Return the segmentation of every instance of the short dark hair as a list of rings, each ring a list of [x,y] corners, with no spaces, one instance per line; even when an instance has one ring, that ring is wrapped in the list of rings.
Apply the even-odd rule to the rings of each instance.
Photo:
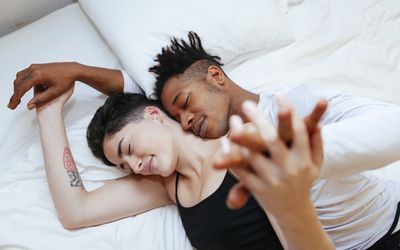
[[[195,32],[192,31],[188,33],[189,43],[182,39],[178,40],[175,36],[171,40],[171,45],[162,48],[161,53],[157,55],[154,61],[159,63],[148,70],[152,72],[156,74],[155,93],[161,101],[161,95],[165,82],[172,77],[183,73],[192,65],[197,62],[202,61],[202,64],[208,67],[212,65],[216,66],[222,70],[221,66],[224,65],[220,62],[221,58],[215,55],[211,55],[205,51],[202,45],[201,40]]]
[[[87,129],[86,137],[89,147],[95,156],[100,159],[106,164],[112,166],[116,165],[112,163],[105,156],[103,148],[103,142],[106,135],[111,136],[119,131],[129,123],[142,121],[144,110],[147,106],[156,106],[162,110],[162,107],[159,101],[151,100],[147,99],[144,95],[138,94],[132,94],[118,93],[111,96],[105,101],[104,105],[98,108]]]

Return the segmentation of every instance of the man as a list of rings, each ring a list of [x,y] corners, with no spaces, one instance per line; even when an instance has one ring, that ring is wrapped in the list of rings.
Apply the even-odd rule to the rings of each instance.
[[[376,195],[377,189],[372,188],[373,181],[358,173],[370,169],[380,167],[399,159],[398,149],[400,145],[399,139],[392,135],[400,134],[400,117],[398,107],[366,99],[353,97],[336,91],[323,89],[310,85],[298,85],[257,95],[242,88],[231,80],[223,71],[218,57],[208,54],[202,47],[200,39],[193,33],[189,33],[189,43],[182,40],[173,39],[171,46],[164,48],[161,54],[157,55],[158,64],[149,70],[157,75],[156,90],[165,108],[181,125],[185,130],[191,130],[197,135],[214,138],[224,135],[228,130],[228,116],[236,114],[246,121],[246,117],[241,112],[241,105],[245,99],[255,101],[265,116],[276,124],[277,107],[275,97],[278,92],[284,92],[301,117],[311,113],[317,101],[323,98],[327,99],[330,107],[322,120],[324,125],[323,130],[324,151],[323,155],[322,176],[335,181],[321,181],[313,190],[313,200],[317,208],[330,209],[349,213],[348,220],[340,221],[324,217],[324,210],[319,211],[320,218],[325,228],[331,236],[336,239],[335,243],[340,249],[355,245],[359,248],[369,247],[386,233],[391,226],[399,199],[397,188],[385,187],[388,191],[378,204],[373,202],[380,209],[372,211],[369,201]],[[42,84],[47,90],[29,102],[28,107],[33,108],[64,92],[72,86],[75,80],[79,80],[107,94],[133,88],[124,83],[123,76],[119,71],[95,68],[72,63],[64,64],[33,65],[17,74],[14,94],[9,103],[9,108],[15,108],[23,94],[35,85]],[[344,207],[337,194],[322,194],[326,185],[334,185],[337,192],[355,203],[363,202],[369,207],[362,211],[348,211]],[[367,218],[385,226],[379,229],[365,228]],[[357,234],[352,242],[346,240],[350,223]],[[348,188],[346,182],[358,182],[358,188]],[[291,131],[279,134],[290,142]],[[316,107],[317,114],[322,114],[317,110],[324,110],[324,104]],[[56,72],[61,72],[66,68],[66,73],[61,73],[58,79]],[[364,196],[358,195],[362,189]]]

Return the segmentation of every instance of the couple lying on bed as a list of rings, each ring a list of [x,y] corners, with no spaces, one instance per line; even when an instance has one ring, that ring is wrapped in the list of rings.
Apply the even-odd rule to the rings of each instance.
[[[133,174],[110,183],[92,192],[85,192],[70,151],[63,124],[62,108],[70,95],[75,80],[80,80],[108,94],[132,88],[119,71],[88,67],[76,64],[57,64],[35,65],[18,73],[9,107],[15,108],[23,94],[35,85],[35,96],[28,106],[37,110],[49,187],[62,223],[67,229],[101,224],[136,214],[171,203],[176,203],[186,232],[193,246],[199,249],[282,249],[281,241],[287,248],[312,249],[333,249],[331,240],[338,249],[397,249],[400,241],[398,218],[398,205],[400,198],[400,186],[398,182],[377,179],[365,170],[381,167],[400,158],[399,149],[400,112],[396,106],[306,84],[277,89],[258,95],[242,89],[227,77],[220,67],[219,58],[205,52],[198,37],[191,32],[188,42],[175,40],[157,56],[158,65],[150,69],[157,75],[157,93],[166,112],[162,110],[158,102],[148,100],[138,94],[120,94],[110,97],[96,113],[88,129],[88,143],[94,154],[105,162]],[[285,100],[277,98],[277,93],[283,93],[304,120],[299,120]],[[228,118],[232,115],[228,142],[223,139],[203,139],[199,137],[218,138],[228,133]],[[226,208],[226,198],[229,205],[239,209],[233,210]],[[257,109],[245,99],[258,103]],[[322,99],[327,100],[328,108],[325,113],[326,102],[317,102]],[[323,127],[322,133],[317,124],[320,120]],[[275,123],[277,129],[271,127],[270,122]],[[181,123],[173,121],[166,113]],[[195,135],[182,131],[191,130]],[[242,121],[251,123],[243,126]]]

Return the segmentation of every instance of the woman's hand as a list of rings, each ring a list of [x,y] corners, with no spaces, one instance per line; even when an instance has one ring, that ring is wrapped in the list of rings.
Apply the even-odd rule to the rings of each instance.
[[[235,117],[231,120],[232,132],[243,137],[251,133],[252,137],[247,136],[246,145],[240,145],[241,141],[236,142],[239,144],[226,141],[227,145],[225,145],[224,154],[230,161],[229,166],[240,179],[243,184],[250,190],[262,206],[273,214],[291,211],[305,202],[309,203],[310,188],[319,175],[322,155],[322,140],[320,132],[320,127],[317,125],[310,137],[311,144],[305,123],[295,115],[290,105],[283,99],[279,101],[280,109],[289,115],[287,120],[291,125],[287,128],[293,131],[293,138],[290,147],[282,140],[277,131],[261,114],[253,103],[245,103],[243,111],[252,123],[252,125],[243,126],[240,118]],[[258,151],[254,150],[256,143],[249,147],[250,137],[258,141]],[[226,162],[221,161],[216,163],[216,167],[226,167]],[[260,153],[260,149],[268,150]]]
[[[53,99],[38,107],[36,107],[37,114],[39,115],[45,113],[56,111],[57,112],[61,112],[65,104],[73,94],[74,87],[72,86],[59,96],[54,99]],[[34,87],[34,97],[41,94],[46,91],[45,87],[42,85],[38,85]]]
[[[239,116],[232,116],[230,122],[231,131],[229,138],[232,142],[245,147],[253,151],[263,153],[264,156],[269,156],[270,154],[268,150],[265,146],[257,132],[256,128],[253,123],[242,124]],[[327,102],[324,100],[320,100],[315,106],[310,115],[306,116],[303,120],[307,130],[310,141],[310,145],[313,149],[312,154],[312,160],[317,165],[321,165],[323,157],[322,148],[322,143],[321,145],[313,143],[312,137],[318,128],[319,130],[318,124],[320,120],[327,108]],[[292,106],[280,98],[278,98],[279,109],[278,118],[278,134],[280,139],[284,141],[289,148],[292,144],[293,138],[292,113]],[[231,190],[227,199],[227,204],[230,208],[235,209],[241,208],[246,203],[249,193],[249,192],[245,185],[240,182],[239,181]],[[232,152],[223,156],[220,156],[215,165],[218,168],[233,168],[236,166],[247,166],[248,162],[243,157],[240,152],[233,152],[239,149],[238,147],[232,146]],[[263,115],[259,113],[259,117],[263,117]]]

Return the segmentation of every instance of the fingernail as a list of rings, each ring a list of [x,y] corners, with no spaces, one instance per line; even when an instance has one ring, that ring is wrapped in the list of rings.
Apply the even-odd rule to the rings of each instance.
[[[230,128],[233,130],[235,130],[239,132],[240,131],[243,129],[243,123],[242,119],[238,116],[236,115],[232,115],[230,118]]]
[[[28,104],[28,109],[30,109],[30,110],[35,108],[37,106],[34,104]]]
[[[246,100],[247,101],[244,101],[242,105],[243,111],[247,113],[256,111],[257,110],[257,106],[254,102]]]
[[[221,140],[221,152],[226,155],[227,154],[231,153],[230,152],[230,145],[228,139],[225,137],[224,136]]]
[[[242,154],[244,158],[249,158],[250,154],[249,150],[247,148],[241,147],[241,149],[240,149]]]

